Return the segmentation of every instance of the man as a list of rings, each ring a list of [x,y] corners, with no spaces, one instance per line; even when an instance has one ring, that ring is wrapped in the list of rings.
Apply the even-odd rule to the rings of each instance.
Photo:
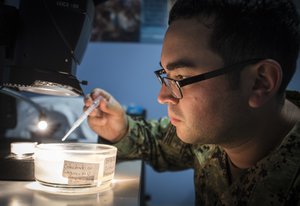
[[[158,171],[194,168],[195,176],[196,205],[300,205],[300,94],[284,92],[295,71],[299,45],[299,19],[293,3],[287,0],[177,0],[170,13],[169,26],[164,39],[161,57],[161,69],[155,72],[162,85],[158,98],[159,102],[168,106],[169,119],[164,118],[158,121],[134,121],[126,115],[119,103],[108,92],[96,88],[85,100],[85,107],[89,106],[94,98],[100,95],[106,97],[89,117],[89,124],[94,131],[108,142],[118,147],[119,157],[131,159],[143,158]]]

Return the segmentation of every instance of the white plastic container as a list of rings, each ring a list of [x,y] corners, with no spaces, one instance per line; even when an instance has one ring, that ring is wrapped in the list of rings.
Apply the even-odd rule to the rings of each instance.
[[[115,171],[117,148],[113,146],[101,144],[73,143],[52,143],[48,144],[40,144],[36,146],[34,157],[35,167],[35,179],[43,185],[64,188],[75,188],[98,187],[105,184],[105,185],[113,179]]]
[[[37,142],[14,142],[10,144],[11,148],[11,153],[14,158],[19,159],[23,159],[32,158],[33,155],[35,150],[35,146],[37,145]]]

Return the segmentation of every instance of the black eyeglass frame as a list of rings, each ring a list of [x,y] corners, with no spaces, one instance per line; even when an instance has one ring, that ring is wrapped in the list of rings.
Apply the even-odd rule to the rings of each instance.
[[[225,74],[233,71],[240,70],[244,69],[247,65],[254,64],[264,59],[262,58],[255,58],[257,59],[253,59],[247,60],[230,65],[205,73],[194,76],[180,80],[176,80],[168,77],[162,77],[161,75],[166,73],[164,69],[160,69],[155,71],[154,72],[161,84],[166,84],[164,80],[165,79],[167,79],[173,81],[177,86],[180,92],[180,97],[178,97],[174,96],[172,91],[171,90],[172,95],[176,98],[181,99],[183,96],[181,89],[182,87],[205,80]],[[169,86],[166,87],[170,90]]]

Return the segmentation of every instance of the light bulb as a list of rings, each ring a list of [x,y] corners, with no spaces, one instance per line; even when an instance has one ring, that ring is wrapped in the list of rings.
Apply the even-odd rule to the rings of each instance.
[[[47,121],[43,120],[41,120],[40,122],[39,120],[38,127],[40,130],[46,130],[48,126],[48,125]]]

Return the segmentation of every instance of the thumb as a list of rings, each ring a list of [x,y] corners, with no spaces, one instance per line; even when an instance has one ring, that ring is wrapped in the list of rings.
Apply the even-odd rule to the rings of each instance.
[[[111,97],[109,100],[105,99],[105,98],[100,101],[99,107],[102,112],[113,115],[118,115],[122,112],[122,108],[120,104],[115,100]]]
[[[101,100],[99,104],[99,107],[101,111],[107,113],[111,113],[112,112],[109,106],[108,107],[109,102],[104,98],[102,99]]]

